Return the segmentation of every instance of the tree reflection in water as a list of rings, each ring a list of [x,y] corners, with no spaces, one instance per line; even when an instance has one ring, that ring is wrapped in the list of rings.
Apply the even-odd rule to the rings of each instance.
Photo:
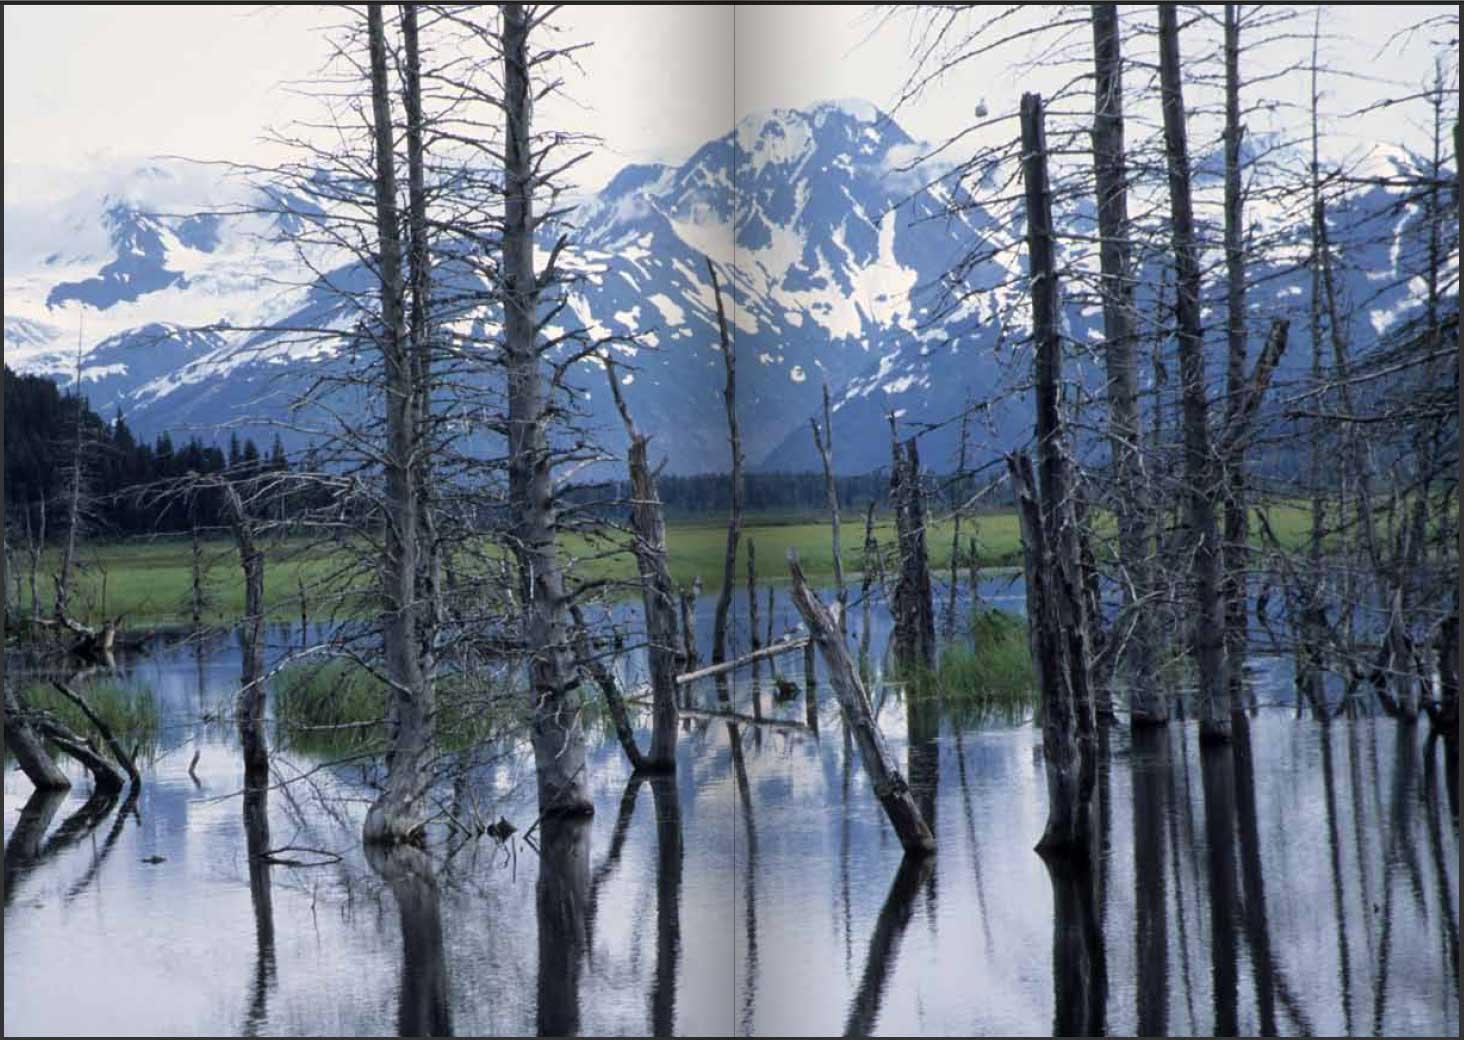
[[[412,846],[366,847],[368,862],[388,885],[398,906],[402,943],[402,959],[397,1032],[402,1036],[451,1036],[453,1029],[447,971],[445,962],[439,890],[431,860],[425,852]]]

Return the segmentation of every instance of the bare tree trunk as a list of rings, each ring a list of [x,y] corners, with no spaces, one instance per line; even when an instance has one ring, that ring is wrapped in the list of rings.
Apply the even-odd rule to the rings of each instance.
[[[81,521],[82,467],[84,441],[82,419],[84,406],[81,391],[82,369],[82,344],[79,332],[75,377],[75,392],[74,437],[68,496],[67,529],[59,571],[55,579],[55,596],[54,611],[57,618],[70,617],[69,600],[79,526]]]
[[[528,41],[531,17],[522,4],[504,4],[501,22],[506,125],[504,166],[505,216],[503,243],[504,350],[508,366],[510,511],[521,574],[521,594],[525,609],[523,640],[533,653],[529,665],[533,718],[532,726],[541,814],[592,814],[587,786],[584,732],[576,701],[564,621],[567,598],[555,542],[558,523],[546,429],[547,399],[536,340],[539,291],[533,256],[536,224],[533,209],[536,175],[531,132],[532,93]]]
[[[701,590],[700,578],[696,578],[690,586],[682,588],[679,593],[679,602],[682,626],[682,654],[684,671],[696,670],[700,660],[696,642],[694,622],[696,600]]]
[[[756,570],[755,543],[750,537],[747,544],[747,593],[749,616],[750,644],[749,653],[756,654],[761,648],[759,609],[756,584]],[[754,659],[751,664],[751,684],[753,715],[758,719],[762,718],[761,672],[761,659]]]
[[[727,618],[735,585],[735,566],[742,519],[743,493],[743,456],[735,404],[736,384],[735,349],[727,325],[722,294],[715,267],[708,256],[706,262],[716,302],[721,349],[726,375],[723,395],[727,415],[731,461],[731,505],[722,583],[715,611],[711,657],[714,664],[725,660]]]
[[[868,697],[846,648],[837,623],[809,586],[798,563],[796,552],[790,548],[789,559],[793,601],[823,655],[832,688],[843,712],[845,727],[853,732],[866,771],[889,820],[907,853],[918,854],[934,852],[934,839],[915,802],[909,788],[879,730]]]
[[[1135,352],[1137,341],[1128,206],[1122,87],[1122,60],[1117,4],[1096,4],[1092,7],[1096,77],[1094,148],[1103,296],[1109,435],[1114,472],[1123,608],[1133,621],[1126,649],[1131,726],[1164,723],[1169,717],[1168,700],[1155,675],[1155,641],[1152,606],[1145,602],[1150,593],[1151,516],[1148,490],[1144,488]]]
[[[408,317],[409,353],[414,391],[412,476],[416,526],[416,596],[419,607],[415,621],[423,675],[430,678],[435,672],[437,637],[443,614],[442,578],[436,526],[433,465],[434,448],[431,435],[433,380],[432,374],[431,271],[428,232],[418,20],[419,3],[400,4],[405,61],[403,71],[403,101],[407,119],[408,217],[408,271],[411,305]]]
[[[386,424],[385,479],[385,547],[381,569],[385,671],[391,686],[389,716],[391,745],[387,757],[388,775],[384,789],[367,814],[362,836],[369,843],[394,843],[419,839],[422,825],[421,808],[426,785],[425,770],[432,743],[432,690],[422,671],[417,626],[418,525],[414,473],[418,428],[414,412],[417,396],[405,314],[402,252],[384,27],[380,6],[367,6],[375,157],[374,201],[378,242],[381,307],[380,339],[383,362]]]
[[[269,782],[268,748],[265,731],[266,691],[264,681],[264,556],[255,539],[252,524],[236,489],[232,484],[225,484],[224,489],[244,579],[245,597],[245,612],[241,627],[242,646],[240,687],[235,707],[245,770],[245,792],[257,792],[267,789]]]
[[[617,738],[634,772],[638,773],[646,769],[649,763],[637,744],[621,692],[615,677],[610,670],[596,655],[595,649],[592,645],[581,609],[578,605],[571,605],[570,609],[575,628],[576,648],[581,664],[600,688],[615,729]]]
[[[1083,599],[1073,491],[1068,470],[1061,413],[1062,353],[1058,321],[1058,292],[1046,151],[1044,106],[1039,94],[1023,95],[1021,113],[1028,246],[1030,261],[1034,350],[1035,418],[1040,492],[1037,517],[1026,516],[1022,501],[1032,495],[1024,465],[1010,463],[1021,514],[1025,516],[1023,535],[1042,600],[1037,615],[1043,633],[1035,649],[1061,670],[1063,678],[1044,686],[1044,751],[1049,751],[1049,819],[1039,850],[1084,853],[1090,832],[1091,793],[1095,777],[1096,721],[1090,674],[1089,636]]]
[[[901,445],[891,416],[892,454],[891,491],[897,527],[900,568],[892,605],[895,624],[894,644],[896,658],[903,669],[933,672],[936,667],[935,625],[926,536],[924,506],[917,442],[913,437]]]
[[[1071,684],[1071,670],[1067,663],[1069,648],[1059,620],[1054,554],[1046,536],[1031,463],[1025,453],[1007,457],[1016,499],[1023,546],[1030,650],[1037,673],[1041,702],[1044,765],[1048,799],[1048,818],[1037,850],[1081,854],[1087,847],[1091,826],[1091,804],[1085,795],[1083,754],[1077,736],[1077,708]]]
[[[199,632],[202,626],[203,603],[202,576],[202,552],[196,521],[190,525],[191,601],[191,626],[194,633]]]
[[[953,478],[955,485],[953,516],[953,531],[949,564],[950,574],[945,624],[948,638],[954,638],[957,628],[956,613],[959,578],[961,524],[963,512],[960,496],[966,468],[968,433],[970,408],[969,403],[962,414],[956,473]],[[975,598],[975,590],[973,586],[972,591],[973,603]]]
[[[1322,584],[1322,555],[1325,524],[1325,501],[1322,488],[1324,470],[1323,419],[1313,418],[1308,421],[1308,480],[1311,485],[1311,519],[1308,557],[1309,569],[1297,657],[1297,684],[1301,693],[1314,705],[1323,704],[1323,681],[1320,643],[1323,635],[1315,622],[1317,610],[1315,590]],[[1321,10],[1319,6],[1315,11],[1312,37],[1310,102],[1311,132],[1310,183],[1311,202],[1309,331],[1311,350],[1311,383],[1313,391],[1320,393],[1323,386],[1321,317],[1322,313],[1322,267],[1320,259],[1321,232],[1316,222],[1322,211],[1319,162],[1319,116],[1318,53]]]
[[[613,364],[607,357],[606,368],[612,394],[622,418],[630,442],[627,457],[630,479],[631,523],[642,594],[653,701],[653,732],[650,752],[644,764],[650,768],[674,771],[678,723],[675,677],[677,673],[678,638],[675,595],[668,568],[664,513],[658,490],[656,473],[651,470],[647,459],[648,438],[636,429],[620,391]]]
[[[1200,305],[1200,267],[1194,228],[1176,9],[1172,5],[1159,6],[1161,84],[1177,286],[1176,317],[1181,374],[1186,512],[1193,552],[1195,604],[1191,632],[1199,686],[1201,739],[1205,742],[1230,739],[1230,692],[1225,673],[1224,642],[1225,625],[1220,592],[1220,560],[1211,456]]]
[[[1240,122],[1239,5],[1224,5],[1225,88],[1225,127],[1224,238],[1227,278],[1227,423],[1233,424],[1243,402],[1247,348],[1246,261],[1243,238],[1244,217],[1241,178],[1241,145],[1244,129]],[[1224,642],[1231,709],[1236,710],[1243,704],[1243,666],[1247,641],[1247,573],[1249,554],[1249,534],[1245,460],[1241,442],[1236,439],[1222,461],[1225,471],[1224,533],[1222,547],[1222,594],[1225,617]]]
[[[831,525],[833,564],[837,601],[840,607],[839,619],[841,631],[847,630],[847,593],[843,574],[840,529],[840,516],[833,457],[834,453],[834,442],[832,430],[830,398],[828,385],[825,381],[822,388],[823,420],[822,436],[816,418],[810,421],[814,442],[822,463],[825,481],[825,487]]]

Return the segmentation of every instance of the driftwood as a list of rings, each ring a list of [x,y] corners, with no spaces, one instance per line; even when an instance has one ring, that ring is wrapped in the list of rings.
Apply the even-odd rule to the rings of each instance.
[[[684,685],[700,679],[726,673],[749,663],[778,656],[791,651],[804,648],[809,642],[807,637],[799,639],[788,639],[757,650],[730,661],[726,661],[675,676],[675,682],[679,685]]]
[[[837,619],[811,589],[800,567],[796,551],[790,548],[788,554],[793,601],[824,658],[831,686],[842,710],[846,730],[851,732],[876,795],[906,852],[913,854],[929,853],[935,850],[934,838],[878,728],[868,696],[846,647]]]

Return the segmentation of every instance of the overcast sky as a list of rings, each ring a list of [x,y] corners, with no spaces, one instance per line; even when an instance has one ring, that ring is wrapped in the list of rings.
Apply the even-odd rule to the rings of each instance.
[[[252,8],[183,5],[102,7],[52,5],[4,8],[5,157],[7,197],[12,191],[11,165],[65,170],[104,160],[169,154],[257,161],[268,157],[260,142],[262,130],[311,115],[313,102],[292,93],[288,84],[320,69],[327,55],[319,28],[340,16],[338,11],[298,7]],[[827,98],[862,97],[888,108],[908,74],[911,21],[864,6],[745,6],[683,5],[648,7],[599,5],[565,9],[566,37],[595,42],[582,58],[585,76],[571,85],[579,105],[538,114],[601,135],[607,147],[580,175],[588,187],[603,181],[627,160],[681,159],[699,144],[727,130],[737,111],[800,105]],[[1418,42],[1381,46],[1396,30],[1427,13],[1454,10],[1450,5],[1393,5],[1328,8],[1326,56],[1335,67],[1384,79],[1396,87],[1339,75],[1326,80],[1329,110],[1345,113],[1382,94],[1405,92],[1431,70],[1429,51]],[[958,71],[901,112],[899,121],[917,138],[937,140],[969,119],[976,102],[984,99],[993,112],[1013,110],[1022,89],[1051,89],[1056,70],[1012,73],[1002,61],[986,61]],[[1354,149],[1376,139],[1422,138],[1408,115],[1395,110],[1339,124],[1336,145]],[[1294,75],[1265,89],[1299,104],[1305,100],[1305,75]],[[1305,42],[1287,44],[1304,61]]]

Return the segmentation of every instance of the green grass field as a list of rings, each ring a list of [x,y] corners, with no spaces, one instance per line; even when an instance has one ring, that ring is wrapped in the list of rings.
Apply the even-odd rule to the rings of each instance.
[[[85,544],[80,554],[83,569],[73,594],[74,613],[87,622],[121,614],[127,627],[185,622],[190,617],[191,551],[187,537]],[[370,588],[371,574],[359,568],[359,554],[297,540],[284,540],[268,546],[266,572],[266,602],[271,617],[290,620],[300,615],[300,588],[303,581],[312,618],[371,609],[352,594]],[[745,581],[747,543],[755,543],[758,580],[781,580],[787,577],[786,551],[796,548],[806,574],[818,580],[832,578],[833,557],[828,524],[799,520],[784,523],[762,515],[744,526],[736,571],[738,583]],[[668,524],[668,551],[673,580],[684,584],[700,576],[706,590],[715,590],[721,582],[726,533],[725,521],[712,520]],[[237,557],[231,542],[220,539],[204,543],[206,623],[233,623],[243,614],[243,589]],[[991,513],[962,520],[963,549],[975,535],[982,567],[1019,566],[1022,555],[1017,521],[1014,513]],[[583,578],[633,578],[633,559],[616,541],[575,535],[564,540],[565,555]],[[1305,506],[1288,503],[1270,508],[1271,525],[1283,543],[1301,544],[1309,521]],[[843,558],[846,575],[855,576],[863,567],[863,517],[848,516],[842,526]],[[933,568],[940,574],[950,568],[952,521],[932,521],[926,538]],[[55,557],[47,554],[38,581],[43,612],[50,612]],[[876,537],[885,552],[894,548],[893,524],[887,519],[876,523]],[[22,613],[29,609],[29,583],[23,580]],[[1109,524],[1100,520],[1099,529],[1107,536]]]

